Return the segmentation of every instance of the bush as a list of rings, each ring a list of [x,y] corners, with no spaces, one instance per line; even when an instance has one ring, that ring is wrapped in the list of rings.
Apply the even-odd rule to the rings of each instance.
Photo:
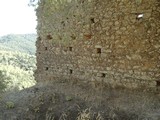
[[[6,108],[9,109],[13,109],[15,106],[16,105],[12,102],[6,102]]]

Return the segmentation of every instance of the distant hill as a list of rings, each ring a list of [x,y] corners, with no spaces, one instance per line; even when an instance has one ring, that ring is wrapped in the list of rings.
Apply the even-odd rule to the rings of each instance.
[[[33,55],[35,54],[36,48],[35,44],[37,35],[35,34],[11,34],[9,35],[8,35],[0,37],[0,50],[13,51],[17,51],[30,54]]]

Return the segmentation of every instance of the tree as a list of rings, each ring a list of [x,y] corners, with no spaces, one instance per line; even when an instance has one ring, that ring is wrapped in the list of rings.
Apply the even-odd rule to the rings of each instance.
[[[0,71],[0,92],[4,91],[6,87],[6,82],[4,81],[8,78],[2,73],[4,72]]]

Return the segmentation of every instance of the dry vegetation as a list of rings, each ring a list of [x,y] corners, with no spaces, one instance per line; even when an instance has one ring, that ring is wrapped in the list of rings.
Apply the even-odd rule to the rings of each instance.
[[[1,97],[0,104],[1,108],[0,109],[0,120],[59,120],[160,120],[160,96],[156,93],[150,93],[134,91],[129,91],[124,89],[120,89],[104,88],[101,91],[93,89],[89,86],[85,84],[74,84],[67,81],[58,81],[53,84],[47,83],[39,84],[31,88],[26,89],[18,92],[12,93],[14,92],[7,93]]]

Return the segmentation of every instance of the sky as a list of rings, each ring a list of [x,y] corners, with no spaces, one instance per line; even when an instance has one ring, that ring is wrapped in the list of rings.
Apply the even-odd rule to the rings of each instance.
[[[33,7],[29,7],[28,4],[30,0],[0,0],[0,36],[6,35],[9,34],[21,34],[32,33],[36,33],[36,26],[37,22],[36,21],[36,17],[35,12]]]

